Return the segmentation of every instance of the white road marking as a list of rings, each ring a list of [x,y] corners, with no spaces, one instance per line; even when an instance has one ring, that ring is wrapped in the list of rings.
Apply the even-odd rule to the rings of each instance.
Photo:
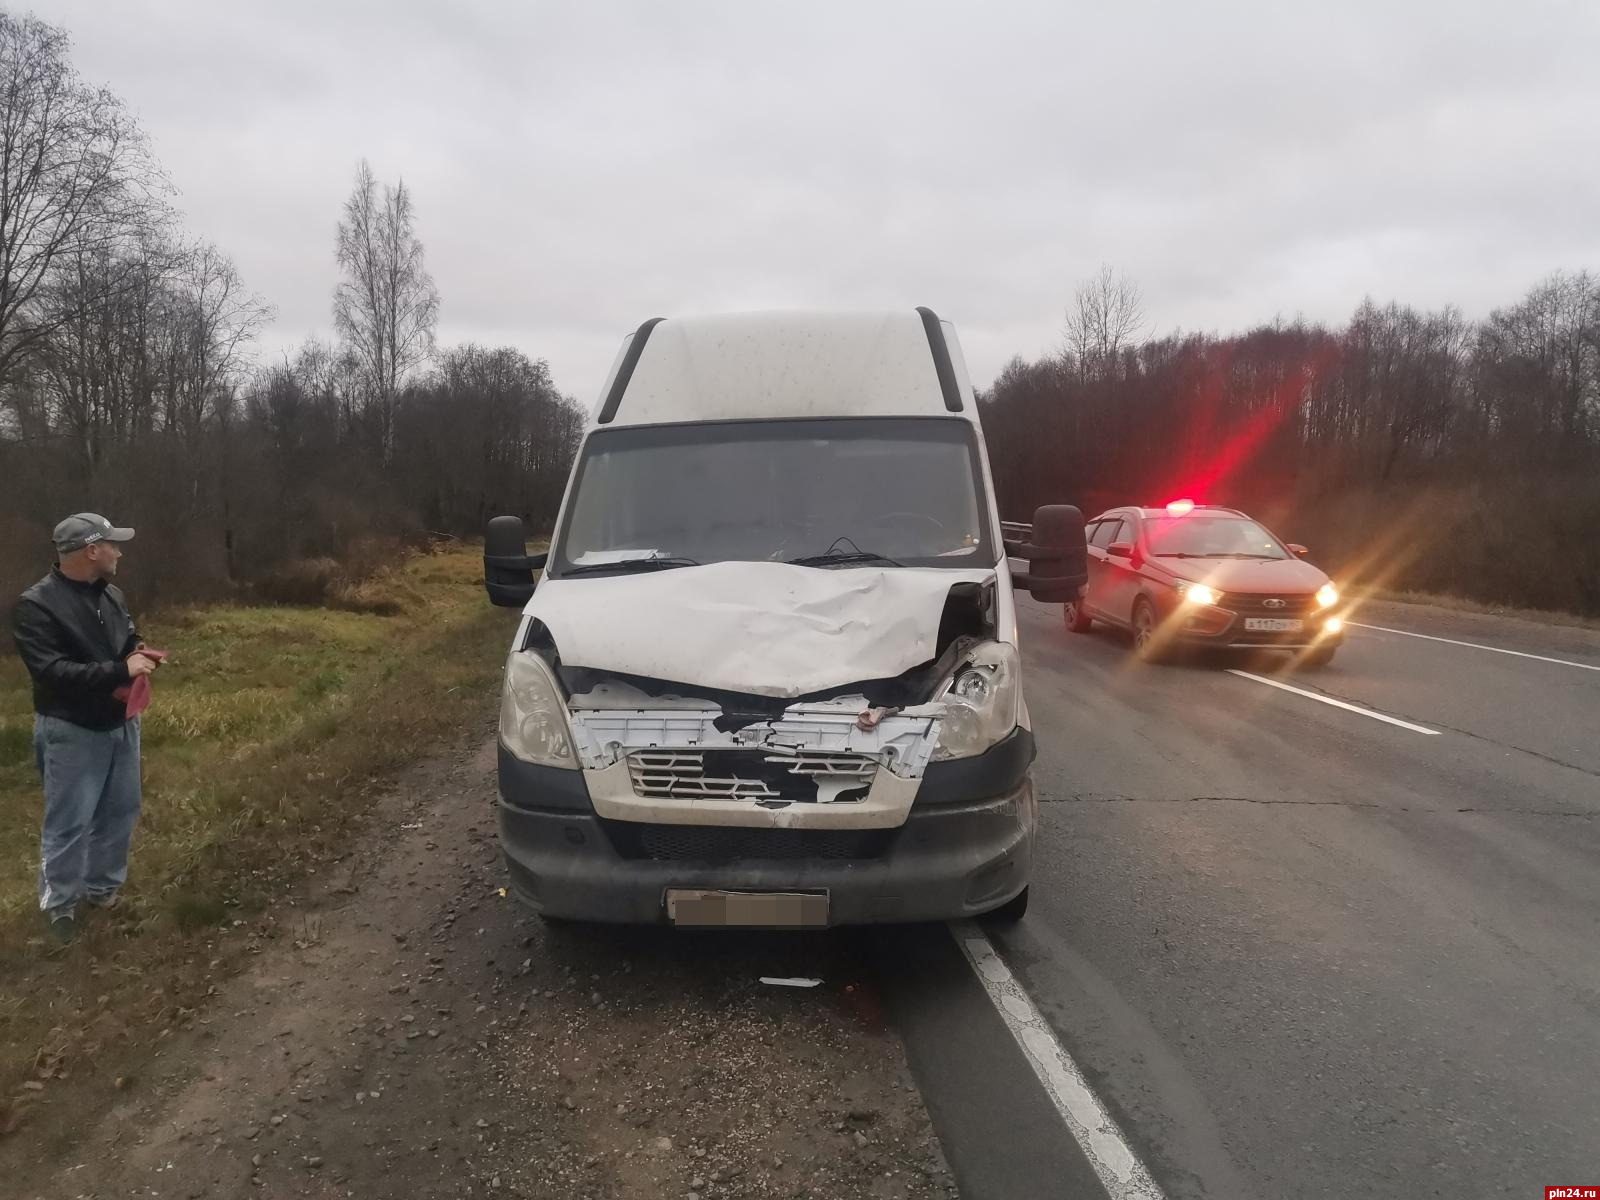
[[[1164,1200],[1164,1194],[1135,1155],[1076,1065],[975,921],[951,921],[950,929],[984,988],[1112,1200]]]
[[[1347,620],[1346,625],[1366,629],[1401,635],[1514,656],[1594,671],[1600,671],[1600,665],[1589,664],[1452,639],[1377,626]]]
[[[1366,708],[1329,697],[1320,693],[1295,687],[1269,678],[1236,669],[1229,669],[1231,674],[1308,698],[1323,703],[1422,734],[1437,736],[1442,732],[1431,729]]]

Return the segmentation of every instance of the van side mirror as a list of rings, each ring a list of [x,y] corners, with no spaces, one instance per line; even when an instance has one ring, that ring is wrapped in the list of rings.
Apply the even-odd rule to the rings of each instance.
[[[1305,556],[1309,554],[1309,550],[1303,545],[1292,543],[1287,543],[1287,549],[1297,556]]]
[[[1048,603],[1064,603],[1077,600],[1088,576],[1084,518],[1077,506],[1049,505],[1037,508],[1031,527],[1012,526],[1007,529],[1023,536],[1005,542],[1007,555],[1027,559],[1028,571],[1013,578],[1016,586],[1026,589],[1037,600]]]
[[[1106,548],[1107,556],[1131,559],[1134,551],[1134,543],[1122,542],[1110,543]]]
[[[491,603],[501,607],[522,608],[535,591],[534,571],[545,567],[548,554],[527,555],[526,534],[522,520],[515,516],[497,516],[488,521],[485,533],[484,566],[485,587]]]

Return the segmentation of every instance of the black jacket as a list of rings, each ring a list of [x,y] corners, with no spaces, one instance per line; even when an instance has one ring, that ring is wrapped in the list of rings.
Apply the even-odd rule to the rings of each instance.
[[[43,715],[61,718],[86,728],[103,731],[119,728],[125,720],[125,702],[112,696],[115,689],[131,682],[125,660],[141,643],[121,590],[102,581],[91,584],[76,582],[54,570],[22,594],[13,614],[15,642],[32,678],[35,710]]]

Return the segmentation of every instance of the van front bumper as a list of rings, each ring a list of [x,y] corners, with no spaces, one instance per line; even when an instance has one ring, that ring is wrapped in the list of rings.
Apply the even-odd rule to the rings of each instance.
[[[529,767],[501,750],[499,829],[512,891],[527,906],[547,916],[586,921],[649,924],[666,922],[665,894],[669,888],[827,893],[829,925],[946,920],[986,912],[1015,897],[1028,884],[1038,810],[1027,768],[1034,754],[1031,734],[1021,732],[977,759],[931,766],[905,824],[893,830],[740,829],[601,820],[589,805],[581,772]]]

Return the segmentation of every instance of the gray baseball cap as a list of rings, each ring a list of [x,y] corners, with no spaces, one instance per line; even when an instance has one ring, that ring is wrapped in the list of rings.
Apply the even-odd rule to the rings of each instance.
[[[66,518],[55,527],[53,534],[54,547],[58,554],[71,553],[102,541],[125,542],[133,539],[135,532],[132,528],[116,527],[105,517],[92,513],[80,513]]]

